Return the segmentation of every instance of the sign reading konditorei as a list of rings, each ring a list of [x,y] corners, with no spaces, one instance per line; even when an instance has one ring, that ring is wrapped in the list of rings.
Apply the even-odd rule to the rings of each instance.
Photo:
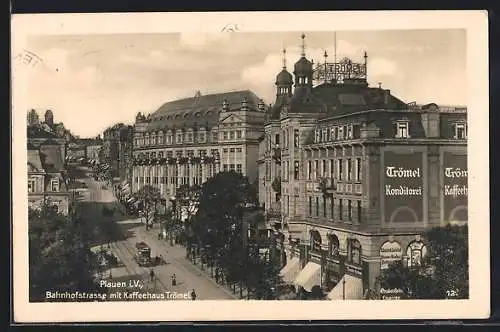
[[[467,159],[467,155],[454,154],[446,151],[443,155],[443,168],[442,172],[443,180],[443,208],[445,221],[467,221],[468,189],[468,180]]]
[[[381,246],[380,251],[381,266],[381,270],[388,269],[390,264],[397,261],[401,261],[402,259],[402,250],[401,246],[398,242],[394,241],[387,241]]]
[[[384,181],[383,185],[384,197],[385,216],[386,222],[413,222],[422,220],[423,198],[423,177],[422,152],[417,152],[410,154],[402,154],[389,151],[385,151],[384,156],[383,174]]]

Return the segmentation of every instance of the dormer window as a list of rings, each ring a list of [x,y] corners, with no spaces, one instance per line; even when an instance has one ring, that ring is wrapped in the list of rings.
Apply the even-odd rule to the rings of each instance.
[[[409,132],[409,125],[408,121],[399,121],[397,122],[396,123],[396,138],[399,138],[406,139],[410,137]]]
[[[51,182],[51,191],[54,192],[58,192],[59,190],[59,180],[57,179],[52,179]]]
[[[467,139],[467,125],[464,123],[456,123],[454,126],[455,129],[454,136],[455,139]]]
[[[338,140],[343,140],[344,138],[344,127],[342,126],[341,125],[338,129]]]
[[[35,191],[35,180],[31,179],[29,180],[28,181],[28,193],[34,193]]]
[[[320,132],[321,131],[317,130],[315,132],[315,137],[314,142],[317,143],[320,141]]]

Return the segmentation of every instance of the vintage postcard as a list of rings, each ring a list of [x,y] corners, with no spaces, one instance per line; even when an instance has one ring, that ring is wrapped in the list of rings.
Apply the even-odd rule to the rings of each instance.
[[[13,148],[13,309],[16,322],[188,321],[390,319],[452,319],[489,317],[489,213],[487,12],[475,11],[415,11],[411,12],[273,12],[14,15],[12,22]]]

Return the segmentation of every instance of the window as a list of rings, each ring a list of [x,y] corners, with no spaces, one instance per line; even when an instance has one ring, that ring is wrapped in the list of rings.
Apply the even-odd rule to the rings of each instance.
[[[327,215],[327,209],[326,202],[326,198],[327,197],[323,196],[323,217],[325,217],[326,219]]]
[[[336,139],[336,127],[332,127],[330,130],[330,140],[332,140],[332,141]]]
[[[225,164],[223,166],[223,171],[226,172],[228,171],[228,166],[229,165]]]
[[[316,143],[320,142],[320,132],[319,130],[315,130],[315,137],[314,142]]]
[[[353,137],[353,125],[348,125],[347,128],[347,137],[348,139],[352,139]]]
[[[51,191],[56,192],[60,191],[59,190],[59,180],[57,179],[52,179],[51,182]]]
[[[352,181],[352,161],[351,159],[347,159],[346,161],[347,167],[347,179],[348,181]]]
[[[236,170],[235,169],[235,164],[230,164],[229,166],[229,170],[232,171]]]
[[[407,266],[409,267],[413,267],[420,266],[422,263],[422,259],[426,256],[427,252],[427,249],[425,245],[420,241],[415,241],[411,243],[410,243],[407,249],[406,255],[407,257]]]
[[[236,148],[236,152],[238,153],[242,153],[242,148]]]
[[[339,199],[339,220],[343,220],[343,200],[341,199]]]
[[[316,206],[315,216],[318,217],[319,215],[319,199],[317,196],[315,199],[315,208]]]
[[[312,161],[309,160],[307,164],[308,165],[307,169],[308,175],[308,180],[311,180],[312,176]]]
[[[294,131],[294,147],[297,148],[299,147],[299,131],[300,130],[296,129]]]
[[[34,193],[36,191],[35,184],[36,184],[35,180],[28,180],[28,193]]]
[[[409,125],[407,121],[400,121],[396,123],[396,138],[400,138],[404,139],[409,138]]]
[[[455,131],[454,136],[455,139],[466,139],[467,137],[467,125],[464,123],[458,123],[453,127],[455,127]]]
[[[332,198],[330,198],[330,211],[332,220],[334,220],[334,199]]]
[[[299,180],[299,161],[294,161],[294,180]]]
[[[316,160],[314,162],[314,177],[316,180],[317,175],[319,172],[320,171],[319,166],[319,162],[320,161]]]
[[[177,144],[181,144],[182,142],[182,133],[177,133],[176,138],[176,142]]]
[[[309,197],[309,216],[312,216],[312,197]]]
[[[229,136],[230,139],[234,139],[235,137],[235,132],[234,131],[230,131]]]
[[[353,263],[351,264],[361,265],[361,246],[358,240],[354,239],[350,239],[348,242],[348,262]]]
[[[234,148],[230,148],[229,151],[230,153],[234,153],[235,151],[235,149]]]
[[[317,251],[317,252],[321,251],[321,237],[318,231],[311,231],[310,236],[310,242],[311,250],[313,251]]]
[[[361,169],[362,167],[361,162],[361,158],[356,158],[356,174],[355,181],[361,181]]]
[[[337,162],[337,178],[338,180],[342,180],[343,178],[343,169],[342,165],[343,167],[342,159],[338,159]]]
[[[340,126],[338,129],[338,140],[343,140],[344,138],[344,133],[343,126]]]
[[[358,200],[357,203],[357,218],[358,222],[361,222],[362,220],[362,210],[361,201]]]
[[[352,202],[351,200],[347,200],[348,204],[348,208],[347,206],[348,212],[347,210],[348,214],[348,221],[352,221]]]
[[[218,133],[216,131],[212,131],[212,136],[211,138],[212,142],[216,142],[218,137]]]
[[[236,166],[236,170],[238,173],[242,173],[242,164],[237,164]]]
[[[236,133],[236,138],[238,138],[238,139],[242,137],[242,133],[241,130],[237,130]]]
[[[333,179],[334,177],[334,161],[332,158],[330,161],[330,178]]]
[[[223,151],[223,153],[228,153],[228,149],[226,148],[224,148]]]
[[[322,169],[321,176],[324,177],[325,177],[327,173],[327,168],[326,170],[327,164],[326,160],[322,160]]]
[[[277,134],[275,136],[275,142],[276,146],[279,146],[280,144],[280,136],[281,135]]]
[[[198,141],[201,142],[205,142],[206,136],[205,137],[205,132],[202,132],[198,133]]]
[[[227,132],[223,132],[223,140],[227,140],[228,138],[228,133]]]
[[[337,236],[333,234],[332,234],[330,235],[329,236],[329,253],[331,257],[338,257],[339,253],[339,241]]]

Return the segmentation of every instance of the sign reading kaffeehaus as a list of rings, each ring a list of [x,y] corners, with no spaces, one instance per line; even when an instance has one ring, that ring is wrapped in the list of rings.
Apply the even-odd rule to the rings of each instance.
[[[422,220],[423,200],[423,175],[422,152],[415,152],[411,154],[391,151],[385,151],[384,155],[383,176],[384,181],[383,185],[384,201],[384,207],[386,222],[396,223],[401,222],[413,222]]]
[[[467,221],[468,187],[467,155],[463,154],[458,154],[450,152],[443,152],[443,167],[442,171],[443,185],[443,211],[445,220],[450,221]]]

